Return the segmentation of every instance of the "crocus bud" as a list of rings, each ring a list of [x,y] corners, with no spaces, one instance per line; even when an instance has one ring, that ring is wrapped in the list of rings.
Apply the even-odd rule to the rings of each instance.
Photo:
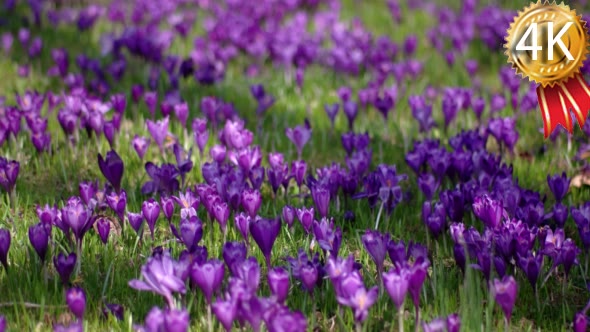
[[[284,303],[288,295],[289,291],[289,274],[284,268],[280,267],[272,268],[268,273],[268,279],[269,287],[273,295],[278,303]]]
[[[238,214],[234,216],[234,220],[236,227],[242,236],[247,245],[248,243],[249,245],[249,226],[251,219],[249,216],[242,212],[242,213]]]
[[[160,213],[160,207],[158,203],[152,198],[142,203],[142,214],[147,223],[151,233],[153,240],[154,234],[155,225],[159,217]]]
[[[0,263],[6,268],[4,269],[8,269],[8,260],[7,262],[8,253],[11,243],[11,237],[10,232],[8,229],[0,228]]]
[[[30,241],[34,249],[40,258],[43,263],[45,260],[47,250],[49,241],[49,236],[46,231],[45,227],[41,222],[30,227],[28,232]]]
[[[292,227],[294,220],[296,211],[294,210],[296,209],[291,206],[287,205],[283,206],[282,215],[283,222],[285,222],[288,226],[290,228]]]
[[[223,281],[224,275],[224,266],[222,262],[216,259],[212,259],[203,264],[195,264],[190,273],[191,279],[204,294],[208,304],[210,304],[213,295],[220,287]]]
[[[109,234],[110,232],[111,225],[109,220],[105,217],[101,217],[97,219],[96,224],[97,230],[102,242],[105,244],[107,243]]]
[[[262,196],[258,190],[244,189],[241,195],[241,202],[242,206],[246,211],[251,218],[255,217],[261,205],[262,200]]]
[[[55,268],[59,275],[63,285],[67,285],[69,283],[70,277],[74,270],[77,259],[76,253],[71,253],[67,256],[60,252],[53,260]]]
[[[66,293],[66,302],[70,310],[78,319],[82,320],[85,312],[86,306],[86,298],[84,290],[77,287],[69,289]]]

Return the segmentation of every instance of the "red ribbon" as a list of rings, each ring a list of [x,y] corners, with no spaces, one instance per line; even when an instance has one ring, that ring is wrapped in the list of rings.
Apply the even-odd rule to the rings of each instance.
[[[536,90],[544,124],[544,135],[546,139],[556,128],[559,123],[571,134],[573,131],[573,121],[570,110],[573,112],[578,124],[582,128],[587,118],[590,107],[590,88],[580,73],[576,75],[565,82],[558,82],[552,87],[543,87],[539,85]]]

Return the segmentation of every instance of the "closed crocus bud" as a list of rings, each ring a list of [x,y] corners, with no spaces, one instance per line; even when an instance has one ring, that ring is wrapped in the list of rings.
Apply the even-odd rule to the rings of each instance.
[[[383,234],[377,231],[367,230],[363,236],[361,237],[362,243],[376,265],[380,274],[383,269],[383,265],[387,254],[387,244],[389,241],[389,233]]]
[[[142,214],[147,223],[151,233],[152,239],[154,238],[154,233],[155,225],[159,217],[160,213],[160,207],[158,203],[152,198],[148,200],[143,202],[142,207]]]
[[[461,320],[459,315],[457,314],[452,314],[447,317],[446,322],[447,328],[447,332],[459,332],[461,328]]]
[[[7,323],[6,318],[2,315],[0,315],[0,332],[4,332],[6,331]]]
[[[292,161],[291,172],[292,176],[294,177],[297,184],[300,188],[303,183],[307,170],[307,165],[305,161],[301,160],[297,161]]]
[[[188,104],[185,102],[174,105],[174,112],[176,117],[179,121],[184,129],[185,126],[186,128],[186,123],[188,118],[189,112]]]
[[[115,150],[111,150],[107,153],[105,158],[100,154],[98,154],[98,161],[99,167],[101,171],[104,176],[114,189],[118,192],[120,191],[121,181],[123,174],[124,170],[124,166],[123,162]]]
[[[109,206],[117,215],[120,220],[124,219],[127,201],[126,192],[122,189],[118,195],[115,191],[106,196],[106,201]]]
[[[356,102],[352,101],[348,101],[343,103],[343,110],[348,120],[349,126],[349,130],[352,130],[354,122],[357,116],[358,112],[358,105]]]
[[[170,223],[173,216],[175,208],[175,201],[172,197],[168,196],[162,196],[160,200],[161,207],[164,215],[166,219],[167,219]]]
[[[282,214],[282,219],[288,226],[290,228],[292,227],[295,217],[296,212],[295,210],[292,206],[286,205],[283,207]]]
[[[47,250],[49,241],[49,235],[48,235],[45,227],[41,222],[30,227],[28,233],[31,244],[36,252],[40,258],[43,263],[45,260]]]
[[[561,175],[557,174],[552,176],[548,175],[547,180],[549,187],[555,198],[558,202],[562,201],[569,189],[569,185],[570,181],[567,177],[565,171]]]
[[[190,318],[188,313],[186,310],[174,309],[170,309],[165,312],[164,319],[163,330],[169,332],[184,332],[188,331],[188,329],[190,322]]]
[[[232,326],[237,312],[237,301],[233,300],[218,300],[212,304],[212,310],[214,314],[218,320],[225,329],[228,332],[232,330]]]
[[[501,222],[504,211],[503,205],[502,201],[498,201],[493,199],[486,195],[476,197],[473,204],[473,210],[475,215],[488,227],[493,229],[497,227]]]
[[[329,207],[330,203],[330,193],[324,186],[316,185],[311,189],[311,193],[314,204],[321,218],[324,218],[328,216]]]
[[[66,293],[66,302],[70,310],[78,319],[82,320],[85,312],[86,306],[86,298],[84,290],[77,287],[69,289]]]
[[[495,300],[501,308],[507,320],[510,321],[512,313],[516,300],[518,290],[518,286],[515,279],[511,276],[506,276],[500,280],[498,279],[494,279],[491,288]]]
[[[284,268],[280,267],[272,268],[268,273],[268,279],[269,287],[275,299],[278,303],[284,303],[288,295],[289,291],[289,274]]]
[[[132,140],[132,145],[133,147],[140,159],[144,159],[143,158],[150,144],[151,140],[148,138],[136,135],[135,135],[133,139]]]
[[[215,145],[210,149],[209,153],[211,157],[214,161],[218,163],[222,163],[225,159],[226,155],[226,147],[222,145]]]
[[[305,207],[296,210],[297,216],[306,233],[310,233],[311,229],[314,219],[314,209],[312,208],[305,208]]]
[[[246,261],[247,251],[246,245],[242,242],[227,242],[223,245],[222,254],[223,258],[230,271],[232,275],[237,275],[238,269],[242,262]]]
[[[303,286],[309,293],[313,293],[315,286],[317,283],[318,277],[319,275],[317,267],[313,264],[309,263],[300,268],[300,278]]]
[[[586,332],[587,330],[587,319],[586,315],[582,312],[576,314],[574,318],[573,327],[574,332]]]
[[[79,190],[80,196],[85,205],[89,205],[90,201],[95,198],[96,193],[97,189],[96,186],[96,182],[84,182],[84,181],[79,183]]]
[[[225,235],[226,231],[226,227],[230,212],[228,204],[224,202],[219,201],[215,203],[214,204],[212,208],[213,215],[215,219],[219,224],[221,230]]]
[[[101,217],[97,219],[96,224],[97,230],[102,242],[105,244],[107,243],[110,231],[111,226],[110,222],[107,218],[103,217]]]
[[[280,231],[280,219],[276,218],[267,219],[265,218],[256,218],[256,220],[250,223],[249,227],[250,233],[264,255],[267,263],[267,267],[270,268],[270,261],[272,248],[277,237]]]
[[[143,223],[143,215],[140,213],[127,212],[127,218],[131,226],[136,232],[138,234]]]
[[[257,214],[257,213],[260,208],[262,201],[262,197],[259,191],[250,189],[243,189],[241,196],[241,202],[242,206],[251,218],[254,218]]]
[[[247,245],[249,244],[249,227],[251,219],[251,218],[243,212],[242,213],[235,215],[234,218],[235,225],[238,230],[242,236],[244,240]]]
[[[113,147],[114,137],[116,133],[116,129],[112,121],[108,121],[104,123],[103,128],[103,132],[111,148]]]
[[[392,269],[388,272],[383,274],[383,281],[385,288],[396,307],[399,311],[402,307],[407,293],[408,292],[410,275],[409,271],[404,267],[397,267]]]
[[[0,228],[0,263],[6,268],[4,269],[8,269],[8,260],[7,262],[8,253],[11,243],[11,238],[10,231],[6,229],[2,228]]]
[[[220,287],[223,281],[224,275],[224,266],[222,262],[216,259],[212,259],[203,264],[194,264],[190,273],[191,279],[204,294],[208,304],[211,304],[211,300],[213,295]]]
[[[203,233],[202,223],[197,216],[190,216],[192,217],[185,218],[180,221],[179,228],[179,238],[185,245],[190,252],[194,251],[199,241],[202,239]]]
[[[59,253],[53,260],[55,268],[59,275],[63,285],[67,285],[74,270],[77,259],[76,253],[70,253],[67,257],[64,253]]]

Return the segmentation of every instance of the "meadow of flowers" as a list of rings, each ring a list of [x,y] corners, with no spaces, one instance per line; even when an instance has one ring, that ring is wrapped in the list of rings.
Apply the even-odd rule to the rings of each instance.
[[[535,88],[509,68],[502,50],[505,32],[521,4],[497,1],[225,0],[167,0],[93,1],[5,0],[0,16],[0,331],[357,331],[586,331],[590,294],[589,271],[590,225],[590,122],[572,134],[560,129],[544,141]],[[569,2],[583,14],[585,0]],[[590,75],[590,63],[582,71]]]

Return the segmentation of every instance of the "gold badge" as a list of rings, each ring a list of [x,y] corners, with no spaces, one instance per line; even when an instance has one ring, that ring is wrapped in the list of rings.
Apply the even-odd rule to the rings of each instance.
[[[560,124],[569,131],[573,132],[573,123],[569,110],[573,110],[580,126],[584,124],[590,105],[590,90],[579,72],[588,53],[588,36],[585,22],[567,5],[539,1],[527,7],[516,16],[508,31],[505,47],[508,60],[519,75],[539,84],[537,92],[545,126],[545,138]]]

